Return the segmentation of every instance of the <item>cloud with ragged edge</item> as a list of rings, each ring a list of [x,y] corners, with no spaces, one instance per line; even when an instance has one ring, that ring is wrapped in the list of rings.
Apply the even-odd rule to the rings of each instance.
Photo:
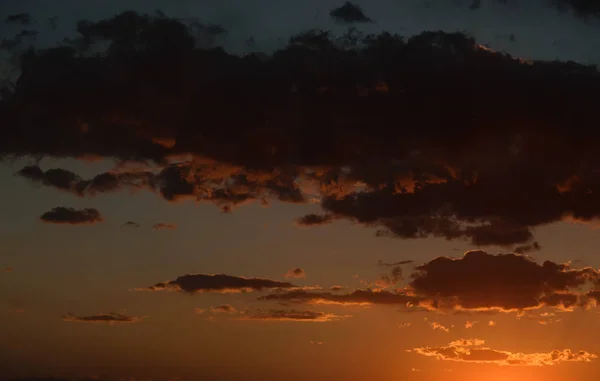
[[[306,272],[301,268],[293,268],[289,270],[284,275],[284,277],[289,278],[305,278],[306,276]]]
[[[440,330],[440,331],[448,333],[450,330],[450,329],[440,323],[436,322],[430,322],[429,324],[432,328],[434,330]]]
[[[559,264],[547,260],[541,265],[526,256],[515,254],[489,254],[484,251],[467,251],[462,258],[438,257],[416,268],[409,285],[415,294],[431,300],[433,309],[484,310],[513,311],[539,308],[544,306],[558,308],[564,310],[584,305],[588,302],[585,294],[581,292],[582,288],[597,283],[600,279],[600,272],[592,268],[573,269],[567,264]]]
[[[269,294],[260,296],[258,300],[284,303],[316,305],[323,304],[352,306],[391,305],[406,311],[426,310],[442,313],[519,313],[545,308],[555,309],[561,311],[570,311],[576,308],[590,308],[595,306],[600,299],[600,293],[592,288],[600,283],[600,271],[590,267],[580,268],[572,268],[570,264],[561,264],[549,261],[539,264],[527,256],[512,253],[508,254],[490,254],[480,250],[466,252],[461,258],[438,257],[414,268],[407,285],[403,288],[387,289],[376,287],[345,292],[298,289],[278,290]],[[476,322],[467,322],[466,327],[470,328]],[[489,326],[496,325],[491,320]]]
[[[305,219],[317,223],[347,220],[378,231],[378,235],[411,239],[431,237],[468,241],[477,246],[500,245],[523,252],[539,249],[533,233],[535,227],[569,218],[587,222],[600,217],[599,152],[600,134],[589,133],[596,120],[595,104],[589,95],[600,91],[600,76],[595,68],[571,62],[527,61],[489,50],[464,34],[427,31],[409,38],[390,34],[368,35],[355,31],[340,37],[321,30],[293,37],[287,46],[262,60],[197,49],[190,25],[165,17],[125,12],[105,20],[79,24],[79,48],[65,46],[25,55],[21,63],[22,72],[12,96],[0,101],[0,156],[95,157],[154,163],[155,168],[140,172],[117,170],[86,179],[63,169],[25,168],[16,174],[36,183],[85,197],[108,192],[147,189],[170,201],[190,199],[214,203],[226,212],[251,201],[305,203],[312,199],[320,199],[323,219]],[[102,40],[112,46],[108,53],[82,59],[91,41]],[[136,20],[147,33],[128,35],[119,26],[125,20]],[[324,62],[339,62],[339,66],[325,66]],[[169,35],[169,47],[161,43]],[[178,73],[171,77],[154,73]]]
[[[40,220],[47,223],[58,224],[82,225],[89,224],[96,224],[104,221],[104,220],[99,211],[93,208],[87,208],[79,210],[68,207],[56,207],[49,211],[44,213],[40,216]]]
[[[251,278],[221,274],[188,274],[177,278],[171,281],[161,282],[149,287],[137,288],[134,290],[141,291],[160,291],[165,290],[192,293],[214,292],[219,293],[234,293],[258,291],[273,289],[292,289],[297,288],[293,284],[264,278]]]
[[[92,323],[113,325],[122,324],[135,323],[140,321],[146,317],[142,317],[128,316],[123,314],[113,313],[102,314],[86,316],[78,316],[70,313],[62,316],[62,320],[68,322]]]
[[[424,356],[433,357],[439,360],[469,363],[492,364],[503,366],[547,366],[556,365],[565,362],[588,362],[597,359],[597,355],[582,350],[578,351],[573,351],[569,349],[559,350],[553,350],[549,352],[526,353],[492,349],[487,347],[483,347],[486,341],[479,339],[460,339],[450,343],[446,346],[434,347],[422,347],[413,349],[408,351]]]
[[[272,309],[268,310],[260,310],[248,312],[235,320],[281,321],[310,322],[328,322],[340,320],[350,317],[349,315],[339,315],[331,313],[320,312],[311,310],[291,310]]]
[[[325,225],[333,222],[333,216],[329,215],[322,215],[311,213],[296,219],[296,225],[302,227],[309,227],[314,226]]]
[[[222,304],[224,305],[212,306],[210,307],[210,311],[213,313],[226,313],[230,314],[238,312],[236,308],[228,304]]]
[[[139,228],[141,225],[139,223],[132,221],[127,221],[121,225],[121,227],[128,228]]]
[[[283,303],[336,305],[345,306],[367,306],[379,304],[384,305],[404,306],[408,304],[415,304],[422,300],[421,298],[405,293],[396,293],[385,290],[369,289],[364,290],[356,290],[350,293],[342,294],[331,292],[319,292],[303,290],[296,290],[277,292],[261,296],[258,300],[279,302]]]

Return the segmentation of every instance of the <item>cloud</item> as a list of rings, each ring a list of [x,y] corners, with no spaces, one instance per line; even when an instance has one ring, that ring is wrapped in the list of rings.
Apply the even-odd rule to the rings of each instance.
[[[195,308],[194,310],[195,314],[201,315],[205,313],[206,311],[206,309],[199,308]]]
[[[70,224],[74,225],[81,224],[93,224],[103,222],[104,220],[99,211],[92,208],[86,208],[81,210],[77,210],[73,208],[63,207],[57,207],[45,213],[39,218],[44,222],[58,224]]]
[[[488,323],[488,326],[492,327],[496,326],[496,322],[492,320],[491,319]]]
[[[320,215],[312,213],[296,219],[296,225],[305,227],[312,226],[324,225],[333,222],[333,216],[329,215]]]
[[[211,306],[210,311],[213,313],[229,313],[229,314],[238,312],[237,311],[236,308],[228,304],[224,304],[224,305],[215,306]]]
[[[567,264],[559,264],[547,260],[541,265],[526,256],[515,254],[489,254],[484,251],[467,251],[462,258],[438,257],[415,268],[410,285],[416,295],[433,300],[434,308],[444,308],[468,310],[490,310],[507,311],[537,308],[544,306],[567,309],[581,305],[583,297],[580,292],[582,287],[597,282],[600,278],[600,273],[592,268],[573,269]]]
[[[306,275],[305,271],[301,268],[295,268],[288,270],[288,271],[284,276],[287,278],[304,278],[307,276]]]
[[[329,13],[330,17],[336,22],[345,24],[358,23],[370,23],[373,21],[368,17],[366,16],[364,12],[360,6],[349,1],[346,1],[343,5],[337,8],[332,9]]]
[[[293,288],[276,291],[258,298],[263,301],[311,305],[322,304],[350,306],[392,305],[406,311],[426,310],[441,313],[466,314],[492,314],[500,312],[521,313],[545,307],[562,311],[570,311],[576,308],[589,308],[597,305],[600,300],[600,291],[585,291],[600,283],[600,272],[590,267],[580,268],[572,268],[570,264],[561,264],[549,261],[539,264],[526,256],[512,253],[506,254],[489,254],[480,250],[466,252],[461,258],[438,257],[415,268],[406,287],[393,289],[391,283],[383,283],[381,279],[363,289],[359,289],[346,293],[332,292]],[[467,321],[465,328],[471,328],[478,321]],[[494,322],[487,324],[493,326]]]
[[[172,230],[177,228],[177,225],[173,224],[163,223],[158,223],[154,225],[153,224],[153,229],[160,230]]]
[[[395,285],[403,279],[403,275],[402,265],[409,264],[413,262],[412,260],[409,260],[392,263],[387,263],[380,260],[378,262],[378,266],[384,268],[390,269],[390,274],[388,275],[386,274],[381,276],[375,283],[379,286],[385,288],[391,287]]]
[[[192,293],[210,292],[225,293],[260,291],[268,289],[291,289],[296,287],[291,283],[261,278],[250,278],[220,274],[188,274],[171,281],[161,282],[149,287],[135,289],[139,291],[157,291],[168,290]]]
[[[270,310],[260,310],[246,314],[237,320],[252,320],[275,321],[287,321],[310,322],[329,322],[344,319],[349,317],[349,315],[338,315],[331,313],[320,312],[309,310],[299,311],[301,310],[276,310],[272,309]]]
[[[398,325],[398,328],[407,328],[411,326],[411,323],[409,322],[405,323],[403,323]]]
[[[450,331],[449,328],[448,328],[441,324],[437,322],[431,322],[429,323],[432,328],[432,329],[436,330],[440,330],[447,333]]]
[[[461,339],[452,342],[446,346],[436,347],[424,347],[412,349],[412,352],[429,357],[434,357],[440,360],[470,363],[483,363],[494,364],[504,366],[547,366],[556,365],[565,362],[588,362],[597,358],[596,355],[582,350],[575,352],[568,349],[537,353],[526,353],[505,351],[482,347],[486,343],[482,339]]]
[[[384,290],[379,291],[373,290],[356,290],[347,294],[336,294],[328,292],[313,292],[301,290],[291,290],[293,291],[274,293],[261,296],[258,300],[269,301],[275,301],[287,303],[312,304],[323,304],[349,306],[365,306],[377,304],[384,305],[392,305],[405,306],[408,304],[415,304],[421,300],[420,298],[406,294],[389,292]]]
[[[465,328],[467,329],[471,328],[476,324],[480,322],[476,321],[466,321],[465,324]]]
[[[537,249],[534,228],[569,218],[587,223],[600,217],[600,177],[598,173],[600,134],[590,133],[597,120],[593,98],[600,85],[600,76],[595,68],[571,62],[530,61],[487,49],[465,34],[428,31],[407,38],[387,33],[372,36],[353,29],[340,37],[324,31],[314,31],[292,38],[288,45],[262,60],[230,55],[220,50],[201,50],[194,36],[195,27],[169,18],[125,12],[101,21],[81,23],[78,31],[81,47],[60,46],[26,56],[13,95],[0,102],[0,157],[108,158],[150,164],[145,171],[113,170],[88,179],[61,168],[43,170],[37,165],[25,167],[16,174],[35,183],[85,197],[107,192],[149,190],[172,202],[190,199],[213,203],[226,212],[249,202],[305,203],[318,198],[322,210],[296,221],[309,226],[343,220],[378,231],[379,236],[413,239],[432,237],[471,242],[475,246],[499,245],[521,252]],[[112,47],[100,56],[89,57],[88,50],[97,39]],[[128,35],[120,26],[133,19],[144,31]],[[135,65],[137,78],[132,83],[124,71]],[[177,73],[172,76],[158,76],[154,73]]]
[[[135,228],[139,228],[141,226],[140,224],[133,221],[127,221],[121,226],[124,227]]]
[[[5,272],[12,272],[13,270],[14,269],[10,267],[6,267],[2,270]]]
[[[137,317],[114,313],[101,314],[88,316],[77,316],[73,314],[69,313],[69,314],[62,316],[63,321],[71,322],[94,323],[100,323],[112,325],[119,324],[132,323],[139,322],[146,317]]]

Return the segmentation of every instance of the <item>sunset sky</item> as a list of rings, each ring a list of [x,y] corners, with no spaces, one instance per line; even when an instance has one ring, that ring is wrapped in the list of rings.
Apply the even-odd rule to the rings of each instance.
[[[491,80],[483,85],[470,83],[474,93],[458,108],[440,106],[445,114],[409,116],[422,123],[402,136],[403,115],[391,120],[399,98],[410,103],[411,75],[401,93],[384,66],[362,90],[368,93],[364,114],[345,104],[330,114],[331,131],[309,125],[313,116],[293,118],[323,103],[301,100],[305,84],[297,80],[278,97],[240,84],[243,80],[274,90],[279,84],[244,78],[233,84],[215,74],[204,88],[213,92],[197,107],[182,93],[164,95],[142,79],[127,108],[138,107],[129,117],[118,109],[132,71],[112,75],[113,62],[106,58],[105,66],[52,68],[71,81],[64,86],[34,71],[17,85],[14,97],[0,103],[0,263],[0,380],[89,379],[108,381],[280,380],[531,381],[595,381],[600,373],[600,308],[600,260],[596,257],[600,241],[600,156],[597,151],[600,133],[593,130],[600,79],[596,72],[580,81],[572,72],[556,82],[545,73],[520,88],[530,74],[514,73],[506,61],[486,74]],[[212,41],[233,55],[282,49],[292,35],[314,28],[331,29],[337,36],[348,27],[334,22],[328,12],[344,3],[332,0],[180,1],[134,1],[0,0],[1,16],[29,13],[30,24],[0,23],[0,37],[10,39],[25,28],[39,31],[33,47],[43,50],[76,35],[75,21],[108,19],[127,10],[150,14],[159,7],[169,18],[196,18],[204,24],[222,25],[228,32]],[[465,32],[485,47],[527,60],[571,60],[584,65],[600,65],[600,22],[592,15],[588,20],[545,6],[545,1],[482,1],[478,10],[472,1],[357,0],[372,22],[355,25],[369,34],[387,31],[409,37],[425,31]],[[505,90],[516,97],[514,109],[470,103]],[[171,71],[159,75],[164,86],[181,79],[182,87],[202,80],[165,64]],[[435,80],[413,90],[426,101],[438,88]],[[0,67],[5,78],[18,76],[2,50]],[[381,108],[370,122],[390,124],[365,130],[361,117]],[[265,127],[256,127],[255,108],[264,98]],[[190,125],[206,104],[206,122],[195,131]],[[516,84],[510,93],[498,73]],[[329,83],[317,89],[318,94],[333,92]],[[91,73],[88,93],[83,73]],[[574,102],[559,110],[559,102]]]

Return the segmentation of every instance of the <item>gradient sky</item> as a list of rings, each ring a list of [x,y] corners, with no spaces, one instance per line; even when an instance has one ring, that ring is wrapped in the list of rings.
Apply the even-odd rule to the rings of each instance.
[[[342,219],[317,227],[300,227],[294,221],[305,214],[321,212],[319,203],[297,204],[273,201],[267,206],[252,201],[224,214],[216,205],[185,200],[171,203],[149,190],[125,191],[85,197],[38,184],[13,174],[35,160],[23,158],[0,165],[0,258],[0,380],[52,376],[71,380],[94,376],[102,380],[374,380],[506,380],[595,380],[600,371],[600,343],[595,336],[600,328],[597,308],[566,310],[548,307],[525,312],[479,312],[447,313],[406,308],[397,304],[346,305],[289,303],[286,307],[257,297],[273,294],[271,289],[232,293],[210,292],[194,293],[139,290],[189,274],[225,274],[235,277],[262,278],[303,287],[321,286],[323,293],[338,284],[344,294],[369,287],[379,290],[383,274],[391,277],[391,270],[401,266],[404,277],[395,286],[406,287],[416,266],[426,265],[439,256],[464,260],[463,253],[479,248],[468,241],[441,238],[411,239],[376,237],[374,228]],[[386,1],[358,2],[377,23],[363,27],[368,31],[386,30],[408,36],[427,30],[466,31],[491,48],[524,58],[572,60],[586,64],[600,64],[600,25],[594,19],[586,23],[574,16],[543,8],[533,1],[525,5],[486,4],[476,11],[468,10],[469,1],[432,1],[429,9],[420,1]],[[205,22],[223,24],[231,33],[220,42],[229,52],[244,53],[248,36],[256,38],[256,50],[271,51],[293,34],[311,27],[329,27],[342,30],[328,19],[328,11],[341,3],[336,1],[220,1],[182,1],[170,2],[121,0],[100,2],[1,0],[2,14],[29,13],[43,26],[48,17],[59,16],[56,32],[40,26],[39,47],[49,46],[72,32],[75,19],[103,19],[125,10],[149,12],[159,7],[171,17],[197,17]],[[560,222],[534,227],[535,240],[541,244],[541,250],[528,253],[532,261],[572,262],[573,268],[600,267],[596,254],[600,237],[594,223]],[[483,347],[520,357],[524,363],[547,359],[552,350],[586,351],[575,361],[548,361],[540,366],[483,364],[472,361],[452,361],[443,357],[443,346],[460,350]],[[42,170],[62,167],[86,179],[116,168],[119,161],[47,158],[37,163]],[[78,225],[44,223],[39,217],[57,206],[98,209],[104,218],[103,223]],[[280,314],[259,315],[271,310],[317,311],[302,315],[306,321],[282,321]],[[505,247],[490,245],[481,248],[490,256],[511,251]],[[2,36],[12,36],[19,27],[2,25]],[[154,229],[156,224],[174,225],[172,229]],[[412,263],[388,267],[377,264],[404,262]],[[122,226],[130,220],[140,226]],[[484,340],[469,343],[460,339]]]

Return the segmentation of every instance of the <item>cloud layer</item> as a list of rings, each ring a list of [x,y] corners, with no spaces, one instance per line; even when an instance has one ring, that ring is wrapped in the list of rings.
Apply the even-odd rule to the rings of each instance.
[[[504,366],[547,366],[556,365],[565,362],[588,362],[597,358],[597,355],[582,350],[578,351],[572,351],[568,349],[537,353],[528,353],[514,352],[499,350],[483,347],[486,341],[479,339],[461,339],[452,342],[446,346],[436,347],[426,347],[416,348],[411,351],[424,356],[434,357],[440,360],[470,363],[481,363],[494,364]]]
[[[192,293],[210,292],[227,293],[247,292],[271,289],[290,289],[295,287],[292,283],[260,278],[250,278],[226,275],[222,274],[209,275],[205,274],[188,274],[171,281],[161,282],[149,287],[137,289],[141,291],[155,291],[168,290]]]

